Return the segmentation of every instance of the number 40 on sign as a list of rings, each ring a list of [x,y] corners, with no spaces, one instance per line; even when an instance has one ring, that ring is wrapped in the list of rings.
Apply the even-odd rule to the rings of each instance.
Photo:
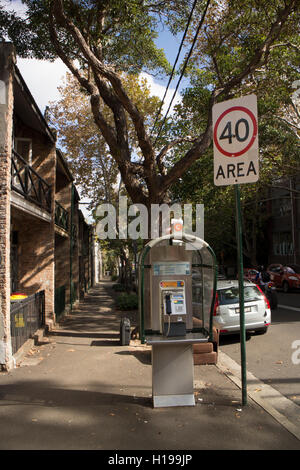
[[[259,177],[258,148],[257,100],[256,95],[249,95],[244,97],[227,101],[214,105],[213,110],[213,132],[214,154],[214,180],[215,184],[220,186],[225,185],[256,182]]]

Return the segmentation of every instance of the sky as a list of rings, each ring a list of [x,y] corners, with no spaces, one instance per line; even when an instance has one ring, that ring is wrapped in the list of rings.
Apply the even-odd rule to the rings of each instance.
[[[32,59],[23,59],[17,56],[17,65],[30,91],[43,114],[46,106],[51,102],[59,100],[60,96],[58,86],[62,85],[63,80],[67,71],[66,67],[60,59],[53,62],[43,61]],[[181,37],[175,38],[166,31],[161,31],[156,42],[157,46],[164,49],[167,58],[172,66],[173,66],[180,44]],[[162,99],[164,95],[166,87],[169,77],[159,80],[148,74],[142,72],[141,76],[147,79],[152,93]],[[22,15],[26,9],[20,0],[1,0],[1,3],[9,10],[13,10]],[[176,77],[172,81],[165,99],[163,108],[163,112],[166,112],[174,93],[178,78]],[[180,94],[177,93],[172,105],[171,112],[174,105],[180,101]],[[182,60],[184,51],[182,51],[177,67]],[[185,86],[183,80],[179,89]],[[85,209],[83,204],[82,209]],[[87,216],[86,210],[85,215]]]
[[[17,65],[20,70],[23,77],[33,96],[42,112],[43,112],[50,101],[55,101],[59,99],[60,95],[57,87],[62,84],[62,81],[68,69],[60,59],[53,62],[43,61],[32,59],[24,59],[17,57]],[[179,47],[180,41],[175,39],[165,32],[161,34],[157,41],[158,47],[164,47],[168,59],[172,67]],[[164,95],[169,76],[161,81],[146,73],[142,73],[141,77],[146,78],[149,84],[152,94],[157,96],[162,99]],[[163,110],[166,113],[169,103],[173,96],[177,82],[177,77],[172,81],[165,99]],[[172,107],[180,101],[180,94],[177,93],[173,103]]]

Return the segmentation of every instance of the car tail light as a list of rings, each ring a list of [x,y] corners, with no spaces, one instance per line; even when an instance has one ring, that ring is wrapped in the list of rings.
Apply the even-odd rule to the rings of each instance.
[[[216,316],[220,314],[219,303],[218,297],[218,293],[216,293],[216,296],[214,308],[213,316]]]
[[[269,301],[266,296],[264,292],[262,290],[258,284],[257,287],[261,293],[264,299],[266,306],[267,309],[270,309],[271,308],[270,305]]]

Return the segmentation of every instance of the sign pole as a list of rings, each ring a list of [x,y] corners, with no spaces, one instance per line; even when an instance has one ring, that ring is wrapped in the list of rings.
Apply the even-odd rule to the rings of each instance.
[[[239,300],[240,322],[240,339],[241,361],[241,368],[242,390],[242,405],[247,405],[247,382],[246,359],[246,340],[245,323],[244,300],[244,283],[243,260],[242,231],[241,209],[240,198],[240,189],[238,183],[235,186],[236,211],[237,229],[237,236],[238,258]]]
[[[214,184],[218,186],[235,185],[236,213],[236,234],[238,251],[237,256],[239,279],[240,338],[241,362],[242,402],[243,406],[247,404],[247,382],[246,359],[246,336],[245,321],[243,255],[242,226],[240,196],[240,184],[245,183],[256,183],[259,179],[259,164],[257,99],[256,95],[252,94],[214,104],[212,111],[213,125],[214,167]]]

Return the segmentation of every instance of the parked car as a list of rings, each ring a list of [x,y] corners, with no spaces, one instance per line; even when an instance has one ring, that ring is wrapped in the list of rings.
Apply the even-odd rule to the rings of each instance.
[[[288,292],[291,289],[297,288],[300,289],[300,266],[292,264],[288,265],[276,264],[271,264],[267,269],[270,275],[271,279],[277,288],[279,287],[283,289],[284,292]]]
[[[239,303],[239,288],[238,281],[218,281],[217,296],[214,314],[214,325],[220,332],[220,334],[225,334],[238,333],[240,330]],[[244,299],[245,321],[245,327],[248,332],[253,331],[261,333],[266,333],[271,322],[271,308],[268,300],[260,288],[255,284],[249,281],[245,281],[244,286]]]
[[[255,282],[258,271],[256,269],[250,268],[245,268],[244,271],[244,278],[245,278],[253,282]]]

